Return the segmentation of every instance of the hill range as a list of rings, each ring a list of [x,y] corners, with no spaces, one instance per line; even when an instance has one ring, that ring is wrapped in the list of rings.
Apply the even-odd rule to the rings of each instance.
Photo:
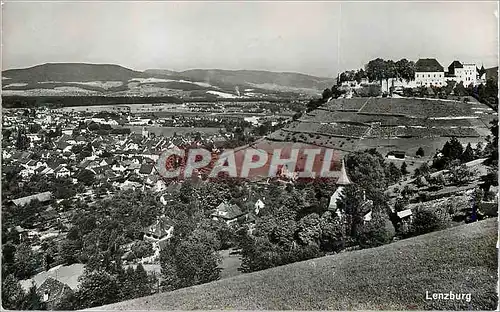
[[[95,308],[89,310],[191,310],[195,309],[274,310],[409,310],[494,310],[497,306],[497,252],[495,247],[497,240],[497,222],[494,218],[483,221],[468,224],[399,241],[379,247],[343,253],[291,264],[196,286]],[[426,300],[427,293],[450,293],[471,293],[471,300]]]
[[[266,71],[243,70],[195,69],[178,72],[169,70],[153,69],[138,71],[111,64],[57,63],[49,63],[28,68],[6,70],[2,72],[2,90],[4,95],[36,96],[71,95],[142,96],[175,96],[183,98],[210,97],[215,98],[256,98],[272,95],[289,94],[318,95],[326,88],[330,87],[335,83],[335,79],[319,77],[296,73],[282,73]]]

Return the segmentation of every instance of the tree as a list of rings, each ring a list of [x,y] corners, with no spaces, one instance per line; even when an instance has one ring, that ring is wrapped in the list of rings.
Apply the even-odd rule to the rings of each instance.
[[[425,162],[423,163],[422,163],[420,167],[416,168],[414,172],[414,177],[423,176],[428,174],[429,172],[430,174],[430,169],[427,163]]]
[[[475,159],[474,154],[474,152],[471,146],[470,142],[469,142],[461,156],[460,159],[462,163],[466,163],[471,161]]]
[[[453,166],[451,170],[450,171],[450,179],[451,183],[458,185],[463,185],[468,184],[473,177],[474,175],[469,168],[464,165],[466,164],[464,164],[457,166]]]
[[[463,153],[463,147],[456,137],[453,137],[453,138],[445,143],[441,151],[441,154],[442,152],[444,158],[449,162],[460,158]]]
[[[383,59],[379,58],[369,61],[365,68],[366,73],[369,80],[372,81],[378,81],[381,83],[383,79],[385,79],[387,75],[386,74],[387,69],[386,67],[386,63]]]
[[[181,286],[186,287],[209,282],[219,279],[220,268],[218,266],[219,258],[215,251],[203,243],[193,240],[180,242],[176,249],[176,267]]]
[[[398,61],[397,61],[395,65],[396,65],[396,74],[398,79],[401,80],[405,80],[408,82],[414,80],[415,74],[415,65],[413,61],[409,61],[406,59],[402,59]]]
[[[406,162],[402,162],[404,163],[401,166],[401,171],[402,175],[406,175],[410,172],[407,170],[407,166]]]
[[[332,214],[329,210],[321,216],[320,223],[321,232],[320,241],[320,246],[321,250],[329,252],[329,251],[333,251],[337,252],[344,248],[345,242],[345,227],[341,218]]]
[[[355,81],[356,79],[357,83],[361,83],[362,79],[367,78],[365,71],[363,69],[359,69],[355,74],[354,79]]]
[[[474,156],[476,159],[484,157],[483,156],[483,150],[484,148],[482,142],[478,142],[475,149],[474,150]]]
[[[119,298],[119,287],[117,283],[116,277],[107,272],[101,270],[97,271],[90,271],[86,270],[80,278],[79,276],[80,284],[79,288],[75,295],[79,304],[78,309],[91,308],[91,307],[100,306],[116,302]]]
[[[12,274],[5,276],[2,273],[2,307],[9,310],[21,310],[22,302],[25,294],[20,284],[16,278]]]
[[[78,173],[77,178],[80,182],[87,186],[91,186],[94,184],[95,180],[95,175],[92,171],[85,169],[83,169]]]
[[[388,86],[389,88],[389,82],[387,81],[391,78],[397,78],[398,75],[396,63],[395,62],[391,60],[387,60],[386,62],[385,60],[385,67],[386,71],[385,74],[385,78]]]
[[[167,247],[162,249],[160,253],[160,261],[162,269],[162,274],[165,280],[164,287],[171,290],[183,287],[187,287],[209,282],[219,278],[220,269],[218,266],[220,259],[213,245],[208,241],[203,241],[195,234],[195,236],[180,240],[176,237],[171,241]]]
[[[320,216],[316,213],[311,213],[299,220],[297,226],[298,230],[297,234],[300,242],[305,245],[318,244],[321,235]]]
[[[337,201],[337,206],[340,211],[346,215],[347,219],[347,231],[351,237],[355,237],[358,233],[358,227],[363,223],[363,217],[368,211],[364,210],[363,191],[358,186],[354,185],[348,185],[344,190],[343,194]]]
[[[323,91],[322,96],[323,101],[327,101],[331,96],[332,98],[333,93],[331,89],[327,88]]]
[[[408,205],[409,201],[407,198],[398,197],[396,200],[394,207],[395,211],[397,212],[405,210],[405,207]]]
[[[388,166],[386,175],[388,176],[388,179],[391,184],[395,183],[400,180],[402,176],[402,172],[401,171],[395,164],[391,162]]]
[[[423,157],[424,155],[424,151],[422,147],[419,147],[419,148],[416,153],[417,156]]]
[[[35,284],[32,284],[32,285],[28,291],[23,297],[19,310],[46,310],[46,304],[42,301],[40,297],[37,293]]]
[[[365,248],[374,247],[389,243],[391,242],[395,234],[395,229],[392,223],[387,216],[387,215],[379,213],[374,213],[372,219],[361,226],[360,231],[358,237],[358,241],[361,247]]]
[[[384,157],[374,150],[368,150],[368,151],[352,153],[347,157],[346,164],[346,170],[348,175],[354,183],[358,184],[362,188],[366,190],[368,194],[371,194],[373,189],[385,189],[388,184],[386,177],[384,166]]]
[[[17,278],[22,279],[30,278],[31,276],[35,274],[38,267],[38,258],[33,251],[30,245],[26,243],[21,243],[17,248],[14,256],[15,262],[15,274]]]
[[[26,150],[29,146],[29,139],[26,134],[25,132],[26,132],[24,128],[18,128],[17,135],[16,143],[15,145],[17,150]]]
[[[455,96],[463,96],[467,95],[467,91],[465,87],[464,86],[463,82],[459,82],[459,83],[455,85],[455,87],[453,91]]]
[[[413,235],[419,235],[447,228],[450,224],[451,220],[451,217],[448,212],[441,208],[436,209],[432,210],[424,208],[420,208],[415,211],[413,221],[411,227],[411,231]]]
[[[491,124],[490,130],[492,134],[493,135],[489,136],[487,145],[484,151],[488,158],[486,162],[488,164],[495,168],[498,166],[498,130],[499,132],[498,123],[498,119],[495,119],[489,123]]]

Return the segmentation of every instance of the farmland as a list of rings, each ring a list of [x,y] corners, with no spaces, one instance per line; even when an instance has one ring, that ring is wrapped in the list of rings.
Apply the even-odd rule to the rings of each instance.
[[[145,130],[146,130],[150,133],[154,133],[156,135],[168,137],[173,136],[174,134],[178,135],[182,135],[190,133],[196,133],[196,132],[208,134],[215,134],[219,133],[220,128],[196,127],[193,128],[189,127],[161,127],[147,126]],[[130,128],[132,133],[142,133],[143,126],[127,126],[123,128]]]
[[[433,100],[421,99],[411,99],[399,98],[395,99],[391,98],[379,98],[375,99],[370,99],[364,107],[357,112],[367,114],[377,114],[402,115],[410,117],[428,117],[432,118],[447,117],[456,117],[471,116],[472,112],[470,104],[459,102]]]
[[[290,123],[282,129],[269,135],[266,139],[272,142],[299,142],[332,148],[347,152],[376,148],[383,154],[396,150],[404,151],[409,155],[415,155],[416,150],[420,147],[424,148],[425,156],[421,161],[427,160],[451,138],[455,137],[464,145],[471,143],[474,147],[478,142],[486,143],[486,136],[490,134],[489,122],[497,117],[497,113],[485,105],[477,102],[464,102],[445,100],[436,100],[405,98],[355,98],[332,100],[315,110],[305,113],[296,121]]]

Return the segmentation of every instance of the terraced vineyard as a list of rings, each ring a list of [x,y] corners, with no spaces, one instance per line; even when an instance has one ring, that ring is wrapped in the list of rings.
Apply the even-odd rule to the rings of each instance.
[[[358,113],[371,114],[379,114],[402,115],[410,117],[434,118],[447,117],[455,117],[472,116],[471,104],[459,102],[434,100],[412,99],[404,99],[378,98],[369,101]]]
[[[358,111],[368,102],[373,100],[375,99],[369,98],[353,98],[351,99],[341,99],[333,100],[327,103],[324,107],[326,109],[340,110],[347,111]]]
[[[268,140],[275,142],[298,142],[338,149],[342,151],[353,151],[368,148],[376,148],[383,153],[393,150],[401,150],[413,155],[420,146],[424,148],[426,157],[430,157],[451,137],[457,137],[464,146],[468,143],[475,144],[482,142],[484,147],[486,137],[489,133],[489,121],[497,117],[497,113],[481,103],[471,103],[436,100],[401,98],[394,99],[388,98],[356,98],[348,99],[332,100],[321,107],[304,115],[297,121],[291,123],[286,127],[268,136]]]
[[[373,127],[367,137],[371,138],[384,137],[416,137],[423,138],[430,137],[428,138],[437,137],[480,137],[476,130],[470,127],[468,128],[448,128],[442,127],[438,128],[418,127],[412,127],[399,126],[395,127]]]
[[[310,122],[327,123],[336,122],[369,124],[374,123],[380,123],[381,126],[392,126],[396,125],[407,126],[442,127],[470,127],[471,123],[470,119],[441,119],[417,118],[413,118],[402,116],[394,116],[358,113],[354,112],[336,111],[327,111],[321,108],[303,115],[300,119],[300,121]]]

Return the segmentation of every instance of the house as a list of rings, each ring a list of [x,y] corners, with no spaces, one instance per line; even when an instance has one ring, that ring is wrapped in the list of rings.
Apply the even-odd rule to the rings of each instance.
[[[15,206],[22,207],[28,204],[33,200],[37,200],[42,203],[45,202],[50,201],[52,197],[52,193],[50,191],[44,192],[24,197],[12,200]]]
[[[37,288],[36,292],[40,297],[42,301],[47,305],[47,309],[51,310],[55,308],[61,301],[65,296],[70,294],[73,292],[68,285],[57,280],[55,278],[49,277]]]
[[[411,209],[407,209],[402,211],[397,212],[397,214],[398,218],[404,221],[411,221],[412,219],[412,211]]]
[[[154,166],[154,164],[150,163],[144,163],[140,166],[139,170],[139,174],[144,175],[150,175],[152,173]]]
[[[68,177],[71,175],[71,171],[65,166],[64,165],[61,165],[57,166],[53,171],[53,172],[57,178],[64,177]]]
[[[410,226],[413,219],[412,209],[407,209],[406,210],[400,211],[396,213],[397,216],[401,222],[401,229],[403,232],[407,232],[408,231]]]
[[[143,230],[144,236],[145,239],[155,241],[159,240],[168,239],[173,236],[174,224],[171,220],[164,216],[160,216],[154,223]]]
[[[126,169],[126,167],[122,165],[124,164],[119,163],[115,163],[112,167],[111,169],[114,171],[124,172]]]
[[[434,58],[427,58],[425,59],[419,59],[415,64],[415,81],[417,86],[431,86],[431,85],[440,87],[445,85],[445,78],[444,69],[438,61]]]
[[[254,212],[257,216],[259,214],[260,210],[264,208],[265,206],[264,202],[260,199],[259,199],[255,202],[254,207]]]
[[[393,160],[394,158],[401,159],[405,159],[405,156],[406,152],[404,151],[390,151],[387,155],[386,157],[390,159],[392,158]]]
[[[155,192],[159,192],[164,191],[167,187],[165,182],[161,179],[157,179],[157,180],[153,187],[152,186],[152,191]]]
[[[477,68],[475,64],[462,63],[456,60],[451,63],[445,76],[446,81],[454,81],[458,83],[462,82],[465,87],[471,84],[476,85],[477,83]]]
[[[221,220],[226,222],[227,224],[231,224],[235,222],[241,217],[245,216],[245,213],[241,211],[241,210],[237,205],[233,204],[229,204],[225,202],[224,202],[219,205],[211,215],[212,219],[217,221]]]
[[[64,284],[68,286],[71,290],[75,291],[78,287],[80,283],[79,278],[84,272],[85,264],[78,263],[67,266],[59,265],[50,269],[47,271],[41,272],[29,279],[21,280],[20,283],[24,291],[28,291],[33,283],[38,287],[42,286],[47,279],[51,278]],[[46,287],[49,289],[53,289],[53,287]],[[46,286],[49,286],[54,283],[50,283]],[[52,292],[52,297],[54,297],[54,292]],[[49,293],[49,301],[51,297]],[[42,298],[43,300],[43,293]]]
[[[372,220],[372,210],[369,211],[369,212],[364,215],[363,219],[364,223],[366,223]]]

